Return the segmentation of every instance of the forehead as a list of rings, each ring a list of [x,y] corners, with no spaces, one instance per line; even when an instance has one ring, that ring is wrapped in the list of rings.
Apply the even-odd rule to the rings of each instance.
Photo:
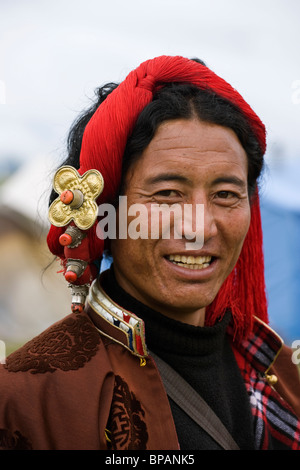
[[[203,122],[196,119],[186,120],[180,120],[168,121],[160,125],[153,139],[129,172],[127,183],[141,177],[146,178],[162,172],[171,171],[181,174],[189,175],[192,179],[204,177],[208,178],[210,173],[217,174],[225,173],[229,171],[239,173],[239,176],[247,177],[247,156],[237,136],[231,129],[218,125]]]

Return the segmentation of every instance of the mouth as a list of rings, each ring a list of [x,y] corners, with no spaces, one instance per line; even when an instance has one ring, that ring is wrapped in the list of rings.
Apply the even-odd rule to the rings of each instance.
[[[176,254],[174,255],[170,255],[166,257],[166,259],[176,265],[187,269],[194,270],[201,270],[209,267],[212,262],[214,261],[214,257],[210,256],[197,256],[187,255],[189,256]]]

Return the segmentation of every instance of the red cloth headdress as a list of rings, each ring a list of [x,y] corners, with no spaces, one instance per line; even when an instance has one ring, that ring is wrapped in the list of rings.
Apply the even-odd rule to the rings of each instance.
[[[207,67],[195,61],[178,56],[173,57],[161,56],[143,63],[129,74],[125,80],[109,95],[96,111],[85,128],[81,149],[79,174],[83,175],[87,170],[94,169],[100,171],[104,179],[104,189],[97,201],[98,205],[114,199],[118,193],[121,177],[122,160],[127,140],[135,125],[137,118],[146,105],[152,101],[154,93],[166,83],[177,82],[194,84],[200,88],[210,90],[235,105],[244,115],[259,143],[263,155],[266,148],[266,134],[264,124],[234,88]],[[238,261],[233,271],[224,283],[212,305],[208,307],[206,316],[208,325],[215,323],[224,313],[227,308],[231,309],[237,336],[243,335],[251,329],[252,321],[254,315],[267,322],[267,305],[265,291],[261,225],[258,192],[251,206],[251,224]],[[89,266],[95,260],[101,257],[103,250],[103,241],[96,236],[96,223],[88,230],[84,245],[89,247]],[[67,249],[60,244],[59,237],[66,230],[52,225],[47,238],[50,251],[63,260],[69,255]],[[78,284],[88,283],[98,274],[92,269],[85,272],[78,281]]]

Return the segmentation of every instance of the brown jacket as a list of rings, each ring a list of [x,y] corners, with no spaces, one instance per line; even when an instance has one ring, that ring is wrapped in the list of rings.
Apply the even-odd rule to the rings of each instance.
[[[86,313],[78,315],[72,314],[54,325],[7,358],[6,364],[0,367],[0,449],[85,450],[106,449],[110,447],[109,436],[106,431],[109,415],[118,414],[120,430],[115,432],[114,440],[120,449],[178,449],[177,437],[167,397],[153,360],[149,358],[145,366],[141,366],[140,358],[133,355],[119,344],[105,337],[101,337]]]
[[[55,324],[8,357],[5,365],[0,366],[0,449],[42,449],[46,450],[129,449],[171,450],[179,448],[176,432],[167,396],[155,363],[151,357],[146,357],[146,363],[139,357],[131,353],[123,344],[107,336],[107,331],[102,335],[92,321],[88,313],[72,314]],[[286,400],[294,407],[294,411],[300,414],[300,384],[298,372],[290,360],[286,361],[288,350],[284,347],[278,356],[272,371],[278,375],[278,388]]]

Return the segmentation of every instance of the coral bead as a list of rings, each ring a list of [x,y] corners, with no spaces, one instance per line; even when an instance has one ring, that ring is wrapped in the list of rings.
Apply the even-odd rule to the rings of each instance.
[[[70,190],[66,190],[62,192],[60,196],[60,200],[65,204],[67,205],[71,204],[74,198],[74,195],[72,191]]]
[[[62,234],[59,238],[59,243],[63,246],[67,246],[71,244],[72,243],[72,239],[71,235],[70,235],[66,233]]]
[[[73,312],[76,313],[81,313],[83,310],[83,305],[81,304],[72,304],[72,306],[71,307]]]
[[[71,271],[67,271],[65,274],[65,279],[69,282],[71,283],[76,281],[77,279],[77,274],[75,272]]]

